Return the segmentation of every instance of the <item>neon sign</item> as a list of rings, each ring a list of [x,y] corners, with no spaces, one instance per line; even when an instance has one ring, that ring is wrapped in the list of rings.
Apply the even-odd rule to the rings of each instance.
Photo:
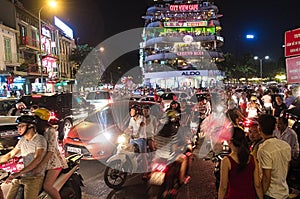
[[[179,11],[183,12],[190,11],[198,11],[199,9],[199,5],[197,4],[184,4],[182,5],[170,5],[169,8],[170,11]]]
[[[164,22],[164,27],[207,27],[208,25],[207,21],[193,21],[189,22]]]

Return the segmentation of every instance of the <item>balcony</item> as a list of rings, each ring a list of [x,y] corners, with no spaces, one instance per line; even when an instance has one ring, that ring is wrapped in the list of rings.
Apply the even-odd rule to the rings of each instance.
[[[34,39],[28,36],[21,36],[20,35],[19,40],[20,49],[25,49],[33,51],[39,51],[39,43],[37,39]]]

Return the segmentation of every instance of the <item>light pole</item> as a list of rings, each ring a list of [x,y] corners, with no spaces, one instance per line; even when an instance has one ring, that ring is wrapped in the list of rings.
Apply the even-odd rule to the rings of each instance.
[[[267,60],[269,59],[269,56],[266,56],[262,58],[257,57],[259,56],[254,56],[255,61],[256,60],[259,60],[260,62],[260,77],[262,80],[262,73],[263,65],[263,61],[264,59]]]
[[[42,43],[41,39],[42,33],[41,16],[41,13],[43,9],[47,6],[54,7],[52,8],[56,7],[57,3],[56,1],[52,0],[48,2],[49,3],[45,5],[40,8],[38,14],[38,20],[39,30],[38,28],[39,34],[39,56],[41,71],[41,84],[43,87],[43,71],[42,54]]]

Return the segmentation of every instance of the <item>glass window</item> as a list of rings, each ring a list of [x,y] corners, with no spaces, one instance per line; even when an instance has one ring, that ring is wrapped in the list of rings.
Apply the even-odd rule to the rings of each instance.
[[[12,61],[12,57],[11,44],[11,39],[6,37],[4,37],[4,42],[5,56],[5,60],[10,62]]]

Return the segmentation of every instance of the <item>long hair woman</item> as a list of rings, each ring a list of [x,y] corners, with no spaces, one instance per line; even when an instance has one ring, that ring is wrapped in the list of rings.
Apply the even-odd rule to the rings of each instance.
[[[254,157],[250,153],[249,148],[245,134],[242,129],[234,126],[232,138],[228,141],[231,152],[228,156],[223,158],[221,162],[220,179],[220,184],[218,194],[218,199],[225,199],[223,198],[232,199],[257,199],[255,198],[263,199],[262,189],[259,178],[259,172],[258,165]]]

